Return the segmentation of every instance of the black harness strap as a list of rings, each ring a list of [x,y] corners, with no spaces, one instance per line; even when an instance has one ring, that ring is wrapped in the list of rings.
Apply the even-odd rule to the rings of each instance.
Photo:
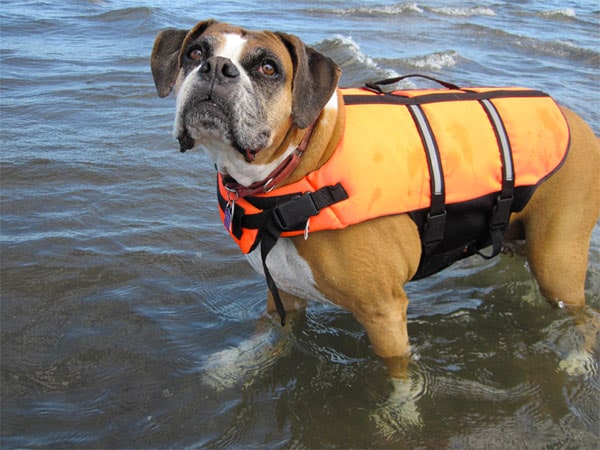
[[[255,214],[246,214],[242,207],[236,207],[232,221],[232,232],[241,236],[242,228],[253,229],[259,229],[259,234],[253,248],[260,243],[261,247],[261,256],[263,268],[268,287],[273,297],[277,311],[281,319],[281,324],[285,325],[286,313],[276,284],[269,270],[267,263],[267,256],[276,244],[282,233],[292,231],[299,231],[307,229],[310,217],[318,215],[322,209],[347,199],[348,195],[343,186],[339,183],[335,185],[323,187],[314,192],[308,192],[301,195],[294,195],[263,197],[245,197],[245,200],[263,211]],[[222,209],[226,208],[226,201],[218,192],[219,202]]]
[[[321,209],[348,198],[348,194],[340,183],[333,186],[326,186],[312,193],[308,192],[282,203],[270,210],[266,211],[270,218],[261,232],[261,255],[264,272],[268,287],[273,297],[276,308],[280,317],[282,326],[285,325],[286,313],[276,284],[270,273],[266,260],[269,253],[276,244],[282,232],[301,230],[307,228],[310,217],[317,215]]]
[[[481,251],[476,252],[485,259],[490,259],[498,255],[502,249],[503,235],[504,230],[507,228],[512,209],[514,197],[514,169],[511,146],[504,124],[497,109],[489,99],[482,99],[480,102],[487,114],[493,127],[501,154],[502,170],[502,185],[489,219],[489,230],[492,242],[492,251],[490,255],[484,255]]]
[[[385,92],[380,87],[397,83],[405,79],[415,77],[426,79],[437,83],[449,89],[456,90],[460,90],[461,88],[454,84],[425,75],[421,74],[409,74],[403,76],[375,81],[376,82],[369,82],[365,84],[366,88],[380,94]]]

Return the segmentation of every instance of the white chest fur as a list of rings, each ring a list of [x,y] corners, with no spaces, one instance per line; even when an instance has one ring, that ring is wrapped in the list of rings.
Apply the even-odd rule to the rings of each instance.
[[[307,300],[314,300],[326,303],[331,303],[317,288],[313,274],[311,269],[307,262],[301,257],[290,239],[280,238],[267,257],[267,266],[279,290]],[[264,275],[260,250],[260,245],[255,250],[246,255],[249,262],[258,273]]]

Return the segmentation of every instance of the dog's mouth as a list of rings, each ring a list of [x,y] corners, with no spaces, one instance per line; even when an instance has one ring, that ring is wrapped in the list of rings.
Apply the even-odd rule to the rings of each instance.
[[[231,133],[229,125],[230,121],[230,113],[223,107],[213,100],[209,98],[204,100],[193,102],[185,106],[181,115],[182,119],[181,121],[180,132],[177,137],[180,145],[180,150],[182,153],[193,148],[196,140],[202,140],[202,136],[209,132],[225,141],[231,141]]]
[[[268,128],[251,126],[249,120],[240,120],[232,110],[211,99],[208,99],[185,106],[183,111],[180,131],[177,136],[182,154],[210,135],[211,139],[218,138],[241,154],[248,163],[253,162],[259,152],[269,147],[271,143],[271,133]],[[230,125],[241,122],[243,126],[235,128]]]

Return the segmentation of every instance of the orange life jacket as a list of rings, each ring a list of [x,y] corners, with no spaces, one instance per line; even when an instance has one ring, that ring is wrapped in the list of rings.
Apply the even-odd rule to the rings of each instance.
[[[419,226],[424,248],[421,269],[415,278],[427,275],[494,242],[494,254],[500,250],[501,234],[511,213],[522,209],[536,186],[555,171],[565,159],[569,143],[569,129],[563,114],[552,98],[542,92],[518,87],[500,88],[479,87],[455,89],[406,90],[380,94],[368,89],[342,89],[346,119],[343,137],[336,150],[326,163],[297,182],[245,198],[237,198],[235,193],[228,191],[219,176],[218,192],[221,217],[232,237],[244,253],[250,252],[268,235],[273,239],[329,229],[338,229],[381,216],[410,213]],[[448,223],[447,211],[465,210],[470,203],[485,216],[484,222],[467,242],[444,244]],[[429,267],[425,258],[430,256],[436,247],[453,254]],[[456,215],[455,227],[463,228],[464,216]]]

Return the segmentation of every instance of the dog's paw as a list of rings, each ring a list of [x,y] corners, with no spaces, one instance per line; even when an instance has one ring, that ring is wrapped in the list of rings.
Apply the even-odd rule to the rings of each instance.
[[[231,388],[238,385],[249,384],[261,373],[275,363],[279,357],[287,353],[291,347],[289,336],[273,327],[265,331],[256,334],[250,338],[245,340],[238,345],[210,355],[204,362],[202,381],[218,391]]]
[[[390,395],[370,416],[380,433],[388,439],[403,433],[407,428],[421,427],[423,423],[421,417],[417,403],[418,399],[423,392],[423,385],[422,380],[404,380],[392,379],[393,389]]]
[[[572,350],[559,364],[559,369],[571,376],[579,376],[590,377],[597,373],[599,368],[598,363],[590,353],[580,350]]]

